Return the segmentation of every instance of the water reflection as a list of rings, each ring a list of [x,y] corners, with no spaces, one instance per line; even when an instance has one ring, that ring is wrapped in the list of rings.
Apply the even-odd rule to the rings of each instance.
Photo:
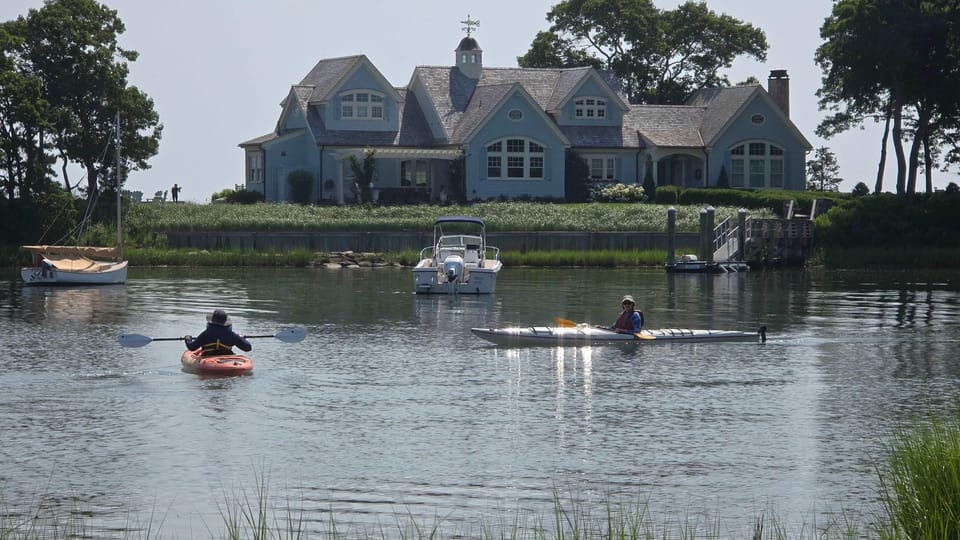
[[[6,290],[5,298],[0,297],[0,313],[10,317],[32,322],[91,323],[89,322],[115,320],[126,313],[128,302],[128,291],[124,285],[64,287],[60,286],[24,286],[11,283]]]
[[[429,525],[442,516],[445,531],[527,512],[549,518],[557,491],[601,512],[608,495],[651,500],[651,513],[673,517],[685,508],[719,513],[723,530],[744,530],[769,503],[784,511],[785,523],[842,508],[868,508],[876,499],[875,457],[882,454],[883,436],[903,423],[936,411],[951,412],[960,396],[955,349],[960,338],[960,274],[895,276],[819,271],[682,276],[643,270],[551,270],[507,268],[493,296],[419,296],[412,294],[409,270],[231,269],[133,269],[126,288],[26,289],[13,280],[0,281],[0,331],[9,354],[0,359],[0,459],[4,501],[27,506],[40,489],[63,495],[50,501],[69,509],[71,493],[83,493],[83,508],[114,531],[130,522],[117,508],[135,512],[171,502],[161,536],[186,537],[220,523],[219,507],[230,493],[255,486],[258,470],[269,474],[279,497],[302,505],[310,532],[324,531],[332,519],[347,528],[391,528],[411,517]],[[635,344],[627,346],[499,348],[471,335],[468,328],[551,324],[555,316],[587,323],[612,323],[624,293],[636,295],[651,327],[754,329],[759,323],[770,326],[769,343]],[[121,332],[173,337],[198,331],[213,307],[226,308],[242,333],[270,334],[285,326],[306,326],[309,338],[293,345],[266,338],[253,344],[254,374],[243,378],[203,379],[180,372],[181,342],[155,342],[142,348],[121,349],[115,339]]]

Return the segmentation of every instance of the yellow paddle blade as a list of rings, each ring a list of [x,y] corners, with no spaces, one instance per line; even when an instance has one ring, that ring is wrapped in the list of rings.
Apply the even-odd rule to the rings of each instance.
[[[558,317],[554,317],[554,320],[557,325],[561,327],[576,327],[577,323],[573,321],[566,319]]]
[[[654,335],[646,334],[641,331],[641,332],[634,333],[634,335],[636,339],[645,340],[653,340],[657,338]]]

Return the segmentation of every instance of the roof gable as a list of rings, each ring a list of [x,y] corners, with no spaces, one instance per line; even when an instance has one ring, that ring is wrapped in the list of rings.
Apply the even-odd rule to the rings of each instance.
[[[478,86],[467,108],[462,115],[460,122],[450,142],[457,144],[466,143],[501,111],[510,98],[516,96],[527,102],[531,110],[537,115],[541,122],[551,130],[564,144],[569,145],[568,139],[548,115],[543,110],[522,84],[516,82],[509,84]]]
[[[558,111],[579,94],[582,88],[590,82],[595,82],[596,86],[602,89],[609,103],[613,103],[624,113],[630,111],[630,106],[618,92],[617,88],[611,87],[608,80],[602,78],[598,72],[591,67],[567,69],[561,73],[552,99],[547,109],[551,113]]]
[[[716,140],[726,132],[735,121],[739,119],[749,105],[757,100],[763,100],[765,105],[801,144],[808,149],[813,148],[810,144],[792,121],[783,112],[766,90],[761,86],[756,84],[731,87],[703,89],[694,94],[688,101],[688,105],[704,106],[706,108],[700,130],[704,146],[712,146]]]
[[[367,70],[377,82],[380,90],[397,101],[401,101],[401,97],[395,89],[365,55],[357,55],[345,57],[320,60],[301,81],[298,86],[314,88],[309,98],[309,103],[326,103],[342,86],[353,75],[361,70]]]

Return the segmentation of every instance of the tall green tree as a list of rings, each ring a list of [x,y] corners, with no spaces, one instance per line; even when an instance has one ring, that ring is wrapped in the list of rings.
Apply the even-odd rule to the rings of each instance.
[[[137,60],[138,53],[119,47],[118,38],[126,29],[116,12],[93,0],[47,0],[43,7],[30,10],[27,16],[19,18],[23,41],[21,54],[30,73],[41,80],[43,97],[50,105],[50,138],[61,162],[65,188],[73,188],[67,175],[67,164],[80,164],[86,173],[87,193],[96,192],[100,180],[111,188],[115,157],[116,118],[119,110],[123,166],[125,170],[148,169],[147,160],[158,152],[162,128],[151,98],[128,83],[128,63]]]
[[[828,147],[820,147],[815,150],[813,159],[807,161],[806,165],[808,177],[807,184],[807,189],[811,191],[830,191],[834,192],[839,191],[839,185],[843,180],[839,175],[839,165],[835,155]]]
[[[932,173],[939,147],[954,138],[960,119],[960,13],[954,0],[838,0],[819,31],[824,41],[814,56],[823,73],[823,84],[818,93],[821,108],[832,113],[818,126],[818,134],[827,137],[858,127],[867,119],[882,120],[885,124],[881,146],[876,191],[881,191],[888,138],[892,140],[897,163],[897,194],[913,194],[916,190],[917,176],[921,168],[926,171],[928,191],[932,186]],[[911,143],[908,151],[904,143]]]
[[[18,194],[29,195],[42,192],[46,178],[52,173],[50,166],[53,161],[48,155],[49,146],[44,137],[48,127],[49,105],[42,97],[42,85],[40,79],[23,69],[23,63],[18,53],[23,43],[19,26],[14,23],[1,23],[0,28],[0,196],[12,201]]]
[[[549,32],[539,32],[529,51],[517,60],[522,67],[572,67],[592,65],[611,70],[619,80],[631,103],[681,103],[700,87],[727,86],[730,82],[721,70],[732,66],[733,60],[744,54],[761,61],[765,60],[768,46],[763,31],[729,16],[710,11],[705,2],[686,1],[674,10],[659,10],[651,0],[563,0],[552,8],[546,17],[552,24]]]

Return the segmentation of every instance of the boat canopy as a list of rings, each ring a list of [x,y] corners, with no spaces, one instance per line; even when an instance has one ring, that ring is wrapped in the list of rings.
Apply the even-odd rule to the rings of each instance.
[[[435,224],[439,225],[443,223],[461,222],[472,223],[477,224],[481,226],[485,226],[485,222],[482,218],[471,216],[442,216],[437,218],[436,219]]]
[[[116,247],[67,246],[49,245],[22,245],[19,250],[44,255],[61,255],[79,257],[120,258],[120,250]]]

